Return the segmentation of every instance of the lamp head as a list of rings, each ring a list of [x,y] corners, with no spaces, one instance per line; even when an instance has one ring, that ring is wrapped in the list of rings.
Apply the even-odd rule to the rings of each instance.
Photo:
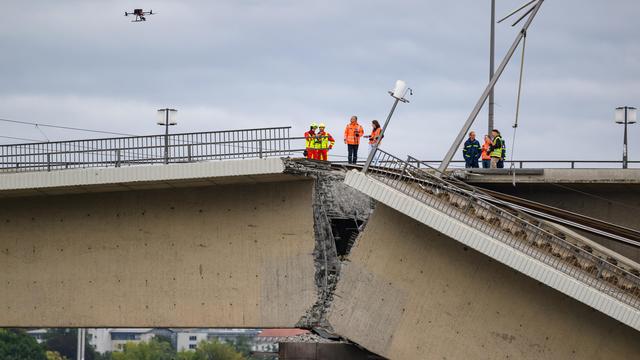
[[[625,124],[625,115],[627,124],[631,124],[636,123],[637,119],[637,108],[633,107],[624,106],[616,108],[615,113],[615,122],[619,124]]]
[[[176,121],[177,114],[177,110],[175,109],[161,109],[157,110],[158,125],[167,125],[167,121],[169,125],[177,125],[177,119]]]
[[[402,80],[397,80],[393,91],[392,96],[398,99],[403,99],[406,94],[408,90],[408,88],[406,82]]]

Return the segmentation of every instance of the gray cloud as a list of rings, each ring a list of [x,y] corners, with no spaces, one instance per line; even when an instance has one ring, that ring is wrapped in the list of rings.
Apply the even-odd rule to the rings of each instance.
[[[391,104],[387,91],[398,77],[407,80],[416,91],[409,104],[401,106],[389,129],[385,148],[398,155],[413,154],[424,158],[441,159],[487,82],[488,1],[433,1],[230,1],[5,1],[0,19],[0,78],[0,117],[143,134],[159,132],[153,118],[156,107],[172,106],[180,109],[179,131],[199,131],[245,127],[291,125],[301,134],[310,121],[324,121],[338,138],[350,114],[358,114],[366,126],[371,119],[384,119]],[[517,158],[580,158],[619,159],[622,128],[613,124],[613,108],[621,104],[640,105],[640,47],[636,17],[640,4],[631,0],[596,2],[547,0],[529,33],[521,121],[514,150]],[[518,73],[516,56],[496,89],[497,123],[510,141]],[[121,14],[135,4],[158,12],[144,24],[132,23]],[[503,24],[498,25],[498,59],[502,56],[517,31]],[[1,134],[33,138],[41,136],[34,128],[0,124]],[[630,128],[630,157],[639,155],[640,127]],[[518,0],[498,0],[498,14],[504,14],[521,4]],[[89,135],[49,130],[48,136],[61,140]],[[486,113],[481,114],[474,128],[484,134]],[[345,153],[341,145],[334,152]]]

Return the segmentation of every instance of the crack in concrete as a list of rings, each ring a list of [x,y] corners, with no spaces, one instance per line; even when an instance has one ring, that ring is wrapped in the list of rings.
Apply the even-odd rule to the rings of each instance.
[[[340,258],[337,253],[335,239],[332,231],[331,218],[353,218],[362,222],[359,231],[361,232],[373,209],[374,201],[367,196],[344,185],[344,171],[332,170],[330,164],[316,161],[284,159],[285,165],[285,173],[307,176],[314,179],[313,208],[315,245],[314,252],[315,280],[317,288],[317,300],[304,314],[296,325],[297,327],[313,329],[318,333],[331,338],[333,329],[326,316],[333,300],[334,294],[340,275],[341,262],[348,260],[348,253]],[[356,236],[350,240],[349,249],[353,246]]]

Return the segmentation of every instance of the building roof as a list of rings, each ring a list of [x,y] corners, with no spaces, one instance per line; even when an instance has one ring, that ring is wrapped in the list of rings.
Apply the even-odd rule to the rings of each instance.
[[[308,330],[293,328],[294,329],[288,328],[284,329],[264,329],[257,337],[284,337],[295,336],[309,333]]]

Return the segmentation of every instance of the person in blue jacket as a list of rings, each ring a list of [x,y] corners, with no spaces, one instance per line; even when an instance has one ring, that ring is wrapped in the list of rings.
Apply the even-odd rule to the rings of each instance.
[[[476,138],[475,132],[471,131],[469,134],[469,137],[464,144],[463,150],[463,154],[465,162],[465,168],[478,168],[479,166],[478,161],[481,155],[482,150],[479,142]]]

